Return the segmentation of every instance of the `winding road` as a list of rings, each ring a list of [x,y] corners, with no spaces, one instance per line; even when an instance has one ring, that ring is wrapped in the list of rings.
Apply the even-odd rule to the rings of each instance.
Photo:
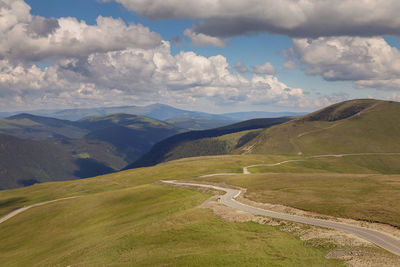
[[[344,231],[358,236],[365,240],[369,241],[382,248],[396,255],[400,256],[400,240],[383,233],[373,230],[365,228],[342,223],[331,221],[318,219],[309,217],[305,217],[276,212],[259,208],[242,203],[235,199],[242,193],[240,190],[205,184],[181,182],[168,180],[164,180],[163,182],[168,184],[189,186],[210,188],[213,189],[226,192],[226,194],[220,197],[221,204],[240,210],[254,214],[295,222],[322,227]]]
[[[31,208],[40,206],[63,200],[65,200],[77,198],[81,196],[73,196],[75,197],[70,197],[58,199],[43,202],[34,204],[17,209],[8,214],[3,217],[0,218],[0,224],[10,219],[18,214],[23,212]]]
[[[209,188],[226,192],[226,194],[220,197],[221,204],[256,215],[260,215],[295,222],[322,227],[344,231],[358,236],[396,255],[400,256],[400,240],[397,239],[389,235],[370,229],[333,221],[317,219],[318,218],[305,217],[267,210],[245,204],[238,201],[235,199],[243,192],[240,190],[228,188],[212,185],[196,183],[180,182],[173,180],[162,180],[163,183],[176,185],[180,185]],[[52,200],[35,204],[18,209],[8,214],[0,219],[0,224],[25,211],[31,208],[48,204],[58,201],[71,199],[81,197],[79,196],[73,196],[75,197],[70,197]],[[400,153],[361,153],[357,154],[339,154],[319,155],[307,157],[306,158],[339,157],[355,155],[371,155],[376,154],[395,155],[399,155]],[[278,166],[283,164],[292,162],[303,161],[302,159],[298,159],[294,160],[288,160],[271,164],[260,164],[243,167],[243,172],[246,175],[251,174],[248,169],[248,168],[260,166]],[[200,176],[203,177],[207,177],[223,175],[241,175],[242,173],[218,173]]]

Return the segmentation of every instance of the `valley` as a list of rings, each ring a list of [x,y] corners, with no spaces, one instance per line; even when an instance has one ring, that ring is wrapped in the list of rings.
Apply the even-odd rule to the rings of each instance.
[[[364,266],[397,266],[400,262],[397,249],[390,247],[400,240],[400,211],[397,204],[400,188],[400,154],[396,144],[388,146],[398,138],[396,116],[400,109],[399,103],[357,100],[336,105],[312,114],[297,118],[254,120],[206,131],[179,133],[156,144],[145,157],[154,160],[149,166],[137,166],[117,172],[80,180],[48,182],[20,188],[0,191],[0,217],[8,216],[0,225],[0,255],[6,265],[110,265],[113,261],[140,266],[165,264],[176,265],[187,265],[191,263],[246,266],[277,263],[281,266],[339,266],[360,264]],[[131,118],[120,115],[100,120],[102,124],[135,129]],[[96,117],[79,122],[90,124],[85,129],[98,130]],[[177,181],[175,187],[162,181]],[[236,202],[229,197],[240,193]],[[224,197],[218,190],[231,192]],[[389,238],[381,244],[382,234]],[[322,219],[330,224],[317,224]],[[293,222],[289,222],[294,218],[306,218]],[[80,157],[88,157],[82,150]],[[269,212],[258,212],[260,208]],[[323,141],[329,137],[330,142]]]

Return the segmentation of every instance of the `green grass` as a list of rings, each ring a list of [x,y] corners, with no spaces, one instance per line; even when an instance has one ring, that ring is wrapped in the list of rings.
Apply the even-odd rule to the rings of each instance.
[[[86,152],[82,153],[80,153],[74,156],[77,158],[87,159],[90,158],[90,154]]]
[[[268,167],[270,166],[260,166],[251,168],[250,171],[254,173],[265,173],[269,172],[278,173],[370,173],[393,174],[400,174],[400,155],[360,155],[358,156],[330,157],[320,158],[312,158],[298,157],[302,161],[291,162],[276,166]]]
[[[264,155],[230,155],[228,156],[216,156],[187,158],[160,164],[153,167],[134,169],[88,179],[69,181],[45,183],[27,187],[12,190],[0,191],[0,212],[0,216],[4,215],[17,208],[34,203],[45,201],[58,198],[102,192],[130,187],[154,182],[160,180],[168,180],[193,179],[199,176],[214,173],[242,173],[242,167],[255,164],[271,163],[275,163],[290,159],[302,159],[302,157],[270,156]],[[378,173],[372,168],[376,168],[384,174],[385,166],[391,166],[393,172],[397,169],[400,156],[351,156],[353,157],[314,159],[307,159],[303,162],[295,162],[273,167],[256,167],[248,169],[252,172],[309,173],[322,173],[347,171],[355,173]],[[18,202],[10,202],[8,200],[18,198]],[[1,205],[2,203],[10,203],[6,205]],[[379,164],[384,164],[378,169]],[[348,158],[352,160],[347,161]]]
[[[243,137],[248,136],[254,137],[259,134],[262,130],[248,130],[216,137],[208,138],[203,138],[201,139],[183,142],[169,151],[166,155],[166,159],[169,160],[198,156],[219,155],[229,154],[237,148],[240,141]]]
[[[87,195],[77,199],[63,201],[31,209],[2,224],[0,228],[0,257],[4,266],[106,266],[114,265],[123,266],[343,266],[341,261],[324,259],[327,249],[309,246],[304,242],[288,233],[280,232],[278,228],[251,223],[233,223],[224,221],[214,215],[208,210],[194,208],[210,195],[193,191],[164,186],[146,185]]]
[[[334,121],[320,120],[310,120],[311,114],[306,116],[265,130],[253,143],[258,143],[252,153],[263,154],[277,154],[296,155],[300,153],[304,155],[312,155],[336,153],[390,152],[400,152],[400,142],[398,142],[400,134],[400,103],[396,102],[375,101],[376,106],[372,106],[359,116],[357,115],[339,120]],[[361,101],[353,101],[345,104],[348,109],[352,104],[356,106]],[[331,115],[336,116],[334,111]]]
[[[184,159],[158,165],[153,167],[134,169],[88,179],[38,184],[33,186],[4,191],[0,191],[0,203],[8,202],[11,199],[19,198],[23,200],[7,205],[0,205],[0,217],[17,208],[34,203],[65,197],[103,192],[151,183],[163,179],[165,180],[194,178],[198,176],[218,172],[242,172],[242,166],[253,164],[260,161],[265,158],[269,159],[269,157],[257,156],[216,156]],[[276,157],[279,161],[282,157]]]
[[[396,170],[399,156],[355,156],[340,158],[309,159],[258,171],[278,171],[282,173],[262,173],[258,174],[197,178],[201,175],[216,173],[241,173],[243,166],[266,163],[275,163],[290,159],[305,159],[299,156],[295,157],[258,155],[233,155],[190,158],[163,163],[153,167],[130,170],[83,180],[39,184],[29,187],[12,190],[0,191],[0,216],[25,205],[70,196],[81,196],[80,198],[62,201],[31,209],[0,225],[0,258],[5,266],[107,266],[115,263],[119,266],[278,266],[342,266],[343,261],[327,260],[323,257],[331,247],[317,240],[304,242],[293,235],[279,230],[279,226],[274,227],[250,223],[237,223],[227,222],[217,217],[209,210],[195,208],[211,195],[194,191],[151,184],[159,180],[184,179],[223,182],[248,188],[246,197],[259,202],[283,204],[302,209],[335,216],[377,221],[400,226],[400,206],[392,204],[400,202],[400,175],[385,175],[376,173],[385,169],[385,164],[391,165],[392,171]],[[360,174],[337,174],[343,167],[348,171],[359,170]]]
[[[250,199],[259,202],[281,204],[305,210],[338,217],[352,218],[360,220],[375,221],[385,223],[400,227],[400,206],[394,203],[400,203],[400,175],[358,174],[306,173],[268,173],[261,174],[210,177],[198,179],[215,182],[224,182],[228,184],[244,187],[248,189],[245,196]]]

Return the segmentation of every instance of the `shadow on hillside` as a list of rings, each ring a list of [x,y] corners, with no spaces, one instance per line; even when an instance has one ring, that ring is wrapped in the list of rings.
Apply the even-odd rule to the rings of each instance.
[[[105,164],[95,160],[91,159],[82,159],[80,158],[75,161],[79,168],[79,169],[74,172],[74,176],[81,178],[87,178],[105,174],[111,173],[115,171],[114,169]]]
[[[11,198],[3,200],[0,201],[0,208],[2,208],[14,205],[15,204],[19,204],[27,202],[27,198],[23,197],[13,197],[15,198]]]
[[[24,179],[22,180],[18,180],[18,184],[19,184],[25,187],[28,186],[34,185],[35,184],[40,183],[40,181],[36,179]]]

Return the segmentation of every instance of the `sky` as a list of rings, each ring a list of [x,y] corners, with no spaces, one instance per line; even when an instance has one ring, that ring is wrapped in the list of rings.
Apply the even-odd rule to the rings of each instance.
[[[162,103],[185,109],[216,113],[247,111],[312,111],[340,101],[359,98],[373,98],[399,101],[400,97],[400,18],[398,14],[400,2],[396,0],[245,0],[189,0],[183,1],[171,0],[0,0],[0,111],[97,107]]]

